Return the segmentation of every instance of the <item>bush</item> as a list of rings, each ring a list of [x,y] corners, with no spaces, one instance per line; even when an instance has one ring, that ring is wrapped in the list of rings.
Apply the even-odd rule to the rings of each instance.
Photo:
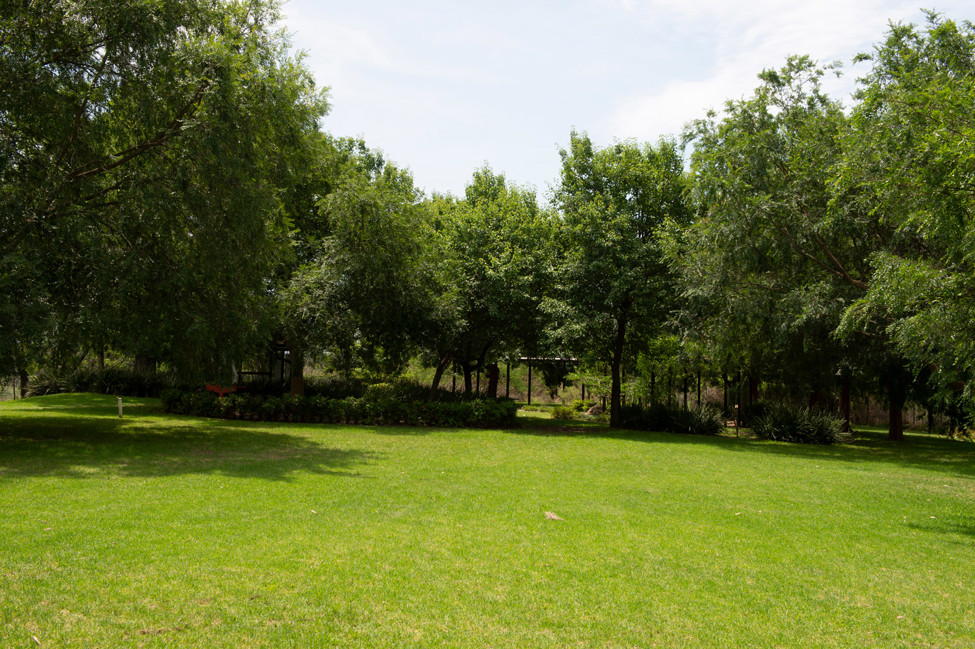
[[[578,413],[574,408],[562,406],[555,406],[552,410],[552,418],[559,420],[572,420]]]
[[[85,392],[120,396],[143,397],[158,397],[166,389],[171,386],[171,382],[164,374],[139,372],[131,368],[118,366],[110,366],[104,368],[82,367],[65,375],[60,375],[47,368],[41,370],[30,378],[27,392],[28,396],[39,396],[69,392]]]
[[[29,378],[26,393],[28,397],[42,396],[62,393],[68,391],[67,384],[67,379],[46,368],[44,368]]]
[[[752,403],[741,405],[739,414],[740,424],[743,427],[752,427],[756,421],[764,417],[770,405],[760,401],[757,401]]]
[[[647,407],[629,405],[621,407],[621,427],[638,430],[659,431],[685,434],[716,435],[724,430],[724,422],[719,411],[708,406],[686,410],[678,406],[669,406],[665,404],[654,404]]]
[[[171,386],[171,382],[166,376],[153,372],[140,372],[128,367],[116,366],[109,366],[104,368],[92,368],[86,367],[80,368],[71,374],[66,381],[66,390],[73,392],[88,392],[121,396],[144,397],[158,397],[163,390]]]
[[[269,396],[245,393],[219,397],[213,392],[165,390],[162,395],[163,406],[167,412],[197,416],[286,421],[395,425],[466,427],[513,427],[516,423],[517,407],[514,401],[507,399],[479,399],[461,402],[439,401],[401,400],[397,398],[398,390],[396,385],[383,384],[370,387],[361,398],[351,397],[332,399],[321,396]]]
[[[349,379],[338,377],[308,377],[304,383],[304,392],[306,397],[322,397],[332,399],[343,399],[349,397],[362,397],[365,391],[366,386],[364,382],[358,379]]]
[[[763,414],[755,419],[752,425],[752,432],[761,439],[798,443],[817,444],[832,444],[841,440],[843,436],[841,420],[830,414],[805,408],[796,409],[785,406],[767,406]]]
[[[596,401],[592,400],[588,400],[584,401],[580,399],[576,399],[569,405],[573,410],[578,413],[584,413],[596,405]]]
[[[672,432],[702,435],[717,435],[725,429],[725,423],[718,409],[706,405],[699,408],[686,409],[678,409],[674,418]]]

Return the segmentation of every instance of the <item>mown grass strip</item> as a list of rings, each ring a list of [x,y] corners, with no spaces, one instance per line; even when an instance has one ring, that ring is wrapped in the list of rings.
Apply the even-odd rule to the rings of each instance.
[[[231,422],[164,416],[152,400],[126,400],[125,419],[119,420],[111,397],[61,395],[0,404],[0,646],[83,646],[286,646],[449,647],[678,646],[965,647],[975,645],[975,516],[975,456],[972,445],[916,435],[895,446],[874,432],[837,447],[807,447],[741,439],[617,433],[599,426],[530,420],[518,431],[388,428]]]

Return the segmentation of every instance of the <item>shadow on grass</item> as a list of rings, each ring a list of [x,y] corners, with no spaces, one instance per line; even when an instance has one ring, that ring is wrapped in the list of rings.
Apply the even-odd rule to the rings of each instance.
[[[276,430],[255,423],[152,416],[159,412],[157,402],[143,400],[125,411],[125,419],[119,419],[115,409],[107,413],[102,399],[93,400],[82,394],[73,406],[67,398],[48,404],[36,404],[28,411],[15,412],[6,408],[0,415],[0,477],[13,476],[27,477],[52,475],[82,478],[110,475],[125,477],[158,477],[192,474],[214,474],[279,481],[292,479],[296,474],[306,473],[361,477],[354,468],[376,459],[376,454],[368,451],[328,448],[304,436]]]
[[[903,442],[889,442],[885,432],[858,431],[850,442],[830,446],[793,444],[760,440],[746,437],[681,435],[679,434],[611,429],[605,423],[536,419],[520,419],[522,426],[509,432],[516,434],[546,436],[577,436],[625,440],[636,442],[712,446],[735,452],[756,453],[793,457],[798,460],[831,461],[858,463],[886,463],[966,477],[975,477],[975,444],[917,433],[907,433]]]
[[[952,534],[970,536],[975,536],[975,516],[967,515],[969,516],[950,515],[934,517],[921,523],[910,524],[909,527],[920,531],[938,534]]]

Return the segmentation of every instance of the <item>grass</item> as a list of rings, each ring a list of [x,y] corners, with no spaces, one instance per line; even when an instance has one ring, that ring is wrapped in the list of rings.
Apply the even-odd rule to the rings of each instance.
[[[125,419],[118,419],[113,397],[61,395],[0,404],[0,647],[655,647],[972,647],[975,636],[975,445],[918,435],[894,446],[877,431],[839,447],[805,447],[743,439],[614,433],[599,425],[532,419],[515,432],[273,424],[180,418],[160,414],[156,401],[127,399]]]

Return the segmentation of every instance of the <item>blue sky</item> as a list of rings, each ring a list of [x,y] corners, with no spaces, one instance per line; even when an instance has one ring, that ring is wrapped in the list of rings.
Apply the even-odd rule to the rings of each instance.
[[[474,170],[486,163],[517,185],[534,187],[543,201],[559,176],[559,149],[568,142],[570,130],[586,131],[600,146],[629,137],[648,142],[679,133],[684,124],[731,99],[749,95],[762,68],[779,67],[789,54],[807,54],[820,61],[843,61],[845,76],[828,84],[829,92],[845,100],[866,64],[851,66],[851,57],[881,41],[890,21],[923,23],[924,16],[917,3],[892,0],[810,0],[805,2],[714,0],[498,0],[488,3],[459,0],[357,0],[350,2],[291,0],[284,5],[285,27],[320,85],[328,87],[332,109],[324,128],[337,136],[360,136],[397,164],[411,169],[417,185],[427,191],[461,195]],[[942,0],[929,6],[958,21],[975,18],[969,0]]]

